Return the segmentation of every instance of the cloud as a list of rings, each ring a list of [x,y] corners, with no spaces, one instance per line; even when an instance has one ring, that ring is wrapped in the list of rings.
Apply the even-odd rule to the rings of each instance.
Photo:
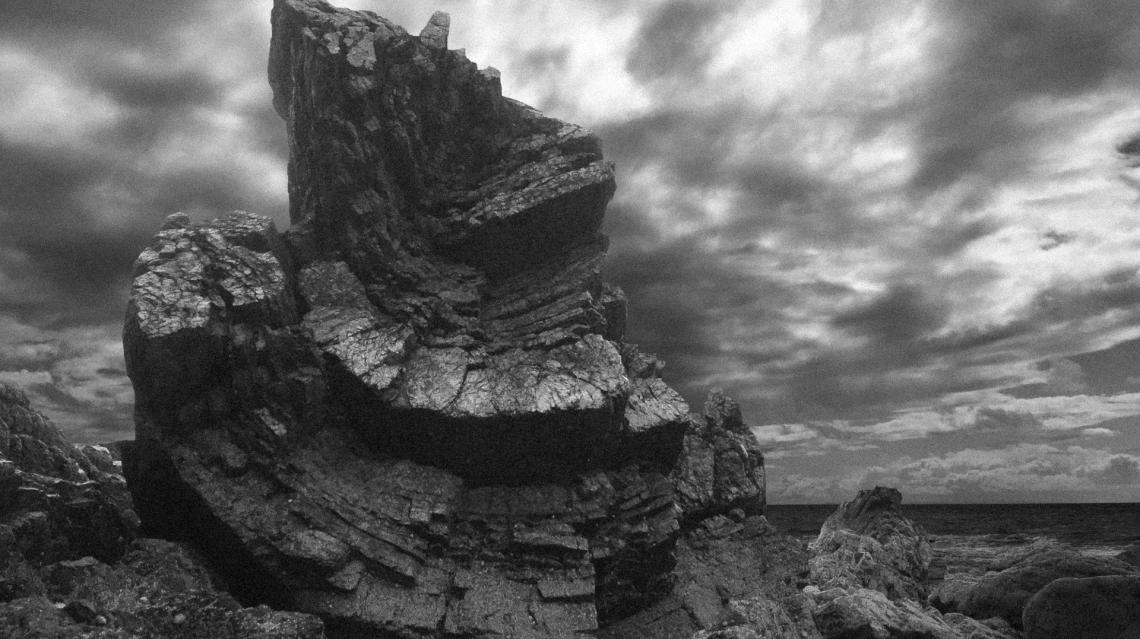
[[[917,132],[921,157],[910,186],[920,194],[951,186],[969,175],[991,184],[1017,175],[1032,163],[1052,122],[1031,117],[1025,108],[1038,98],[1067,99],[1110,85],[1135,84],[1133,70],[1140,58],[1133,44],[1140,16],[1129,2],[1110,0],[1093,12],[1075,3],[1018,0],[996,3],[972,0],[937,3],[946,32],[932,59],[944,61],[936,70]]]
[[[670,76],[675,77],[702,73],[715,52],[714,40],[722,19],[734,9],[738,2],[703,3],[690,0],[668,0],[657,7],[647,17],[636,35],[634,44],[626,60],[626,69],[637,78],[647,80]]]
[[[131,263],[167,215],[180,209],[200,218],[239,208],[283,217],[286,208],[284,126],[268,108],[246,97],[249,74],[254,72],[261,99],[269,104],[261,63],[203,65],[204,54],[231,61],[225,39],[234,37],[250,14],[231,10],[230,21],[212,30],[213,39],[198,38],[215,7],[205,3],[181,3],[173,14],[131,2],[57,3],[17,3],[6,16],[5,45],[0,45],[0,98],[5,114],[0,119],[0,154],[7,159],[0,168],[0,217],[6,232],[0,239],[0,281],[31,282],[18,294],[0,295],[0,310],[24,319],[74,326],[120,320],[125,304]],[[249,29],[243,37],[262,59],[267,42],[248,40],[248,32],[267,36],[267,28]],[[68,40],[67,48],[45,46],[44,29]]]
[[[65,432],[70,440],[81,443],[97,443],[129,438],[133,429],[133,388],[122,367],[121,327],[117,323],[94,327],[73,327],[57,329],[43,329],[0,315],[0,333],[11,337],[11,341],[0,345],[0,380],[15,385],[26,392],[35,408],[42,411]]]
[[[1108,484],[1128,486],[1140,483],[1140,458],[1127,455],[1117,455],[1110,458],[1106,466],[1096,477]]]
[[[1140,457],[1125,454],[1109,455],[1102,449],[1077,446],[1059,447],[1046,444],[1020,443],[1000,448],[990,449],[971,448],[918,458],[906,456],[834,477],[820,478],[794,473],[772,483],[773,498],[785,503],[836,502],[848,498],[857,488],[875,485],[898,486],[911,501],[981,503],[995,501],[1054,501],[1058,499],[1087,499],[1094,495],[1125,496],[1129,487],[1140,481]]]

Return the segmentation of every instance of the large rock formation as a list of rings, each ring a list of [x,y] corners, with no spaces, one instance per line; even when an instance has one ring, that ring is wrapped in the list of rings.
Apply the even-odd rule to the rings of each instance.
[[[128,369],[136,391],[137,443],[125,469],[146,530],[198,540],[244,596],[321,614],[336,632],[386,633],[395,636],[582,636],[666,598],[674,589],[677,540],[707,517],[763,512],[763,461],[733,402],[715,393],[698,416],[657,376],[662,363],[624,342],[625,296],[598,276],[606,245],[598,227],[615,186],[596,136],[502,96],[497,74],[447,49],[448,17],[437,13],[418,37],[369,12],[344,11],[315,0],[276,0],[269,70],[276,108],[289,129],[291,228],[280,234],[268,219],[240,211],[202,225],[174,215],[138,259],[124,334]]]

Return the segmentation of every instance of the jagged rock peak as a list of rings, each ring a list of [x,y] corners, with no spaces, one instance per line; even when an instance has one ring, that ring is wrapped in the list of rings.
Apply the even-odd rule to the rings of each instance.
[[[599,276],[607,242],[598,229],[614,187],[613,169],[594,134],[502,96],[498,78],[446,47],[448,19],[437,13],[418,37],[370,12],[343,10],[312,0],[276,0],[268,75],[289,135],[290,228],[281,234],[267,218],[240,211],[203,224],[173,215],[139,257],[123,335],[128,371],[136,390],[136,447],[124,465],[143,524],[156,533],[209,541],[204,551],[248,586],[245,596],[322,614],[335,635],[577,637],[668,594],[675,542],[705,518],[763,511],[763,461],[734,404],[716,394],[700,417],[659,376],[660,362],[624,341],[626,296]]]
[[[421,32],[419,36],[422,42],[429,47],[441,49],[446,49],[448,42],[448,35],[450,27],[450,16],[446,12],[436,11],[431,17],[428,23]]]

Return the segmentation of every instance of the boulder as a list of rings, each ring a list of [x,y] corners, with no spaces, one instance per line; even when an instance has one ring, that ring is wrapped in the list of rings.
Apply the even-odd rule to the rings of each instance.
[[[398,636],[583,637],[671,598],[686,551],[681,541],[734,513],[734,525],[764,512],[763,459],[732,400],[714,393],[699,416],[660,377],[661,362],[624,341],[625,295],[599,276],[607,241],[598,230],[616,184],[596,135],[502,96],[498,74],[447,48],[450,18],[437,12],[418,36],[370,12],[338,9],[318,0],[275,0],[268,72],[275,106],[289,133],[290,228],[281,233],[267,218],[241,211],[198,225],[173,215],[137,259],[123,345],[136,396],[136,440],[123,464],[146,533],[195,542],[243,598],[321,614],[333,634]]]
[[[816,595],[818,606],[814,612],[814,619],[819,631],[825,639],[959,639],[962,635],[942,619],[938,611],[908,599],[890,599],[881,591],[856,587],[825,590]]]
[[[1052,581],[1034,595],[1025,606],[1023,613],[1023,624],[1026,639],[1140,639],[1140,575],[1126,576],[1108,576],[1081,578],[1063,578]]]
[[[927,574],[932,555],[930,543],[921,529],[901,514],[901,493],[894,488],[876,487],[868,490],[861,490],[855,498],[840,505],[824,523],[818,537],[810,546],[813,555],[809,563],[812,582],[822,590],[834,588],[867,588],[881,592],[893,599],[904,598],[925,602],[927,595]]]
[[[1069,547],[1054,541],[1042,540],[1024,548],[1000,555],[990,562],[988,572],[973,583],[964,582],[951,589],[941,589],[931,599],[931,603],[945,612],[959,612],[977,619],[1000,617],[1016,628],[1021,628],[1023,610],[1027,602],[1040,590],[1057,579],[1069,577],[1091,577],[1136,574],[1136,568],[1117,559],[1086,556]]]
[[[67,442],[55,425],[31,406],[26,396],[16,388],[0,383],[0,562],[24,559],[36,562],[68,560],[90,555],[105,561],[115,561],[137,535],[139,524],[123,476],[116,470],[114,454],[105,447],[76,447]]]

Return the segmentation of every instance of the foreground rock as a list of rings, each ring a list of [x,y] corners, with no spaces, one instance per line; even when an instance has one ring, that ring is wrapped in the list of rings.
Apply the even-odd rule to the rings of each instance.
[[[56,427],[30,405],[26,396],[16,388],[0,383],[0,561],[22,559],[45,562],[73,559],[88,555],[110,562],[117,560],[137,534],[139,521],[131,505],[131,499],[113,453],[105,447],[76,447],[66,442]]]
[[[98,638],[127,637],[161,638],[172,637],[209,637],[213,639],[324,639],[323,625],[319,619],[310,615],[275,611],[265,607],[245,608],[213,583],[203,565],[182,547],[161,540],[139,539],[132,543],[120,562],[110,566],[91,557],[48,564],[37,570],[24,571],[19,596],[0,604],[0,637]]]
[[[1140,576],[1105,576],[1086,578],[1064,578],[1053,581],[1035,594],[1024,608],[1023,619],[1026,639],[1140,639]]]
[[[599,636],[604,638],[685,639],[691,636],[713,636],[731,626],[747,626],[758,632],[780,632],[779,636],[813,638],[818,636],[810,617],[810,602],[798,591],[806,582],[806,549],[802,543],[775,530],[760,516],[745,517],[741,511],[707,519],[678,542],[675,553],[676,566],[672,574],[673,585],[665,598],[601,630]]]
[[[1018,635],[1002,620],[980,621],[957,613],[946,615],[926,604],[928,575],[933,552],[924,532],[901,512],[902,494],[894,488],[876,487],[860,491],[855,498],[840,505],[825,522],[817,539],[810,545],[809,576],[811,583],[803,592],[811,599],[811,614],[820,635],[826,639],[870,638],[877,639],[1010,639]]]
[[[869,490],[863,490],[852,500],[841,505],[824,523],[819,536],[812,544],[813,557],[810,562],[811,579],[820,589],[861,587],[879,591],[893,599],[903,598],[924,601],[928,595],[926,581],[932,555],[931,546],[925,534],[911,521],[901,514],[901,493],[894,488],[876,487]]]
[[[880,591],[857,587],[848,589],[836,588],[821,592],[815,596],[819,605],[814,614],[815,623],[824,638],[867,637],[877,639],[908,637],[928,639],[957,639],[962,636],[935,612],[929,612],[916,601],[904,599],[890,599]]]
[[[25,395],[16,389],[0,384],[0,637],[50,637],[54,639],[118,637],[192,637],[286,639],[317,639],[324,636],[320,620],[309,615],[279,612],[264,608],[245,608],[219,588],[202,564],[182,547],[164,541],[137,538],[138,522],[113,450],[98,446],[77,447],[67,443],[53,424],[30,405]]]
[[[737,522],[763,512],[763,460],[734,402],[714,393],[698,416],[659,377],[660,362],[624,341],[625,297],[598,275],[606,244],[598,229],[615,184],[597,137],[502,96],[497,74],[447,49],[449,19],[438,13],[418,37],[371,13],[340,10],[314,0],[276,0],[269,70],[276,108],[290,132],[290,229],[282,234],[265,218],[240,211],[203,225],[173,215],[138,261],[123,337],[137,404],[137,444],[125,467],[146,531],[198,542],[215,564],[241,576],[241,596],[323,615],[333,633],[393,636],[582,637],[672,597],[688,534],[734,511]]]
[[[990,562],[987,573],[976,580],[962,583],[948,582],[939,587],[930,600],[939,610],[959,612],[978,619],[1000,617],[1015,627],[1021,628],[1023,608],[1035,594],[1054,581],[1068,577],[1076,578],[1136,574],[1136,567],[1116,559],[1085,556],[1073,549],[1053,541],[1043,540],[1025,548],[1002,555]]]

